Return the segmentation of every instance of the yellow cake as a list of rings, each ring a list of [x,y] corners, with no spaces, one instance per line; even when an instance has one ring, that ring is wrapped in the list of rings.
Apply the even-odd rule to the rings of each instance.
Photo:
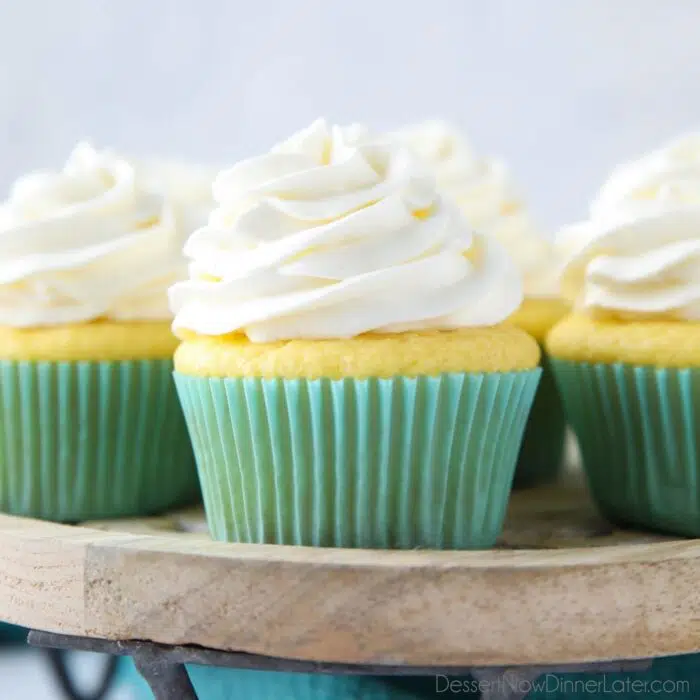
[[[104,361],[161,358],[171,358],[179,342],[172,332],[170,322],[142,321],[114,321],[103,319],[92,322],[28,328],[19,328],[0,326],[0,360],[22,360],[64,362],[87,360]]]
[[[507,321],[524,330],[542,344],[551,328],[566,315],[569,307],[563,300],[553,297],[531,297],[525,299],[519,309]]]
[[[504,372],[531,369],[537,366],[540,353],[537,343],[522,330],[504,325],[491,328],[378,335],[369,333],[355,338],[314,340],[299,339],[269,343],[252,343],[242,335],[231,335],[220,337],[192,336],[182,342],[175,355],[175,371],[197,376],[287,378],[319,378],[416,376],[464,372]]]
[[[568,316],[555,326],[548,336],[546,343],[547,350],[553,357],[575,361],[597,363],[610,363],[621,362],[637,365],[645,365],[661,367],[700,367],[700,322],[683,322],[671,320],[623,320],[612,318],[595,319],[580,312]]]

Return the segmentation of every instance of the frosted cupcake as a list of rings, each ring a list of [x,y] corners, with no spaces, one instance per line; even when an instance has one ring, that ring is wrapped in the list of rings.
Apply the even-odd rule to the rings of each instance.
[[[65,521],[146,514],[192,501],[197,495],[196,470],[172,379],[172,354],[175,347],[166,288],[186,273],[180,236],[171,207],[161,197],[138,187],[133,166],[114,155],[81,144],[74,150],[62,171],[34,173],[17,180],[4,204],[0,240],[0,507],[4,512]]]
[[[522,434],[539,377],[537,343],[521,329],[502,323],[522,302],[518,272],[502,248],[484,235],[472,233],[452,204],[445,201],[407,152],[391,144],[374,140],[360,127],[340,128],[318,121],[261,157],[244,161],[218,175],[213,191],[217,206],[206,227],[191,236],[184,250],[191,262],[190,278],[170,290],[176,332],[184,339],[175,356],[176,381],[195,450],[210,530],[218,540],[325,546],[396,548],[463,548],[492,546],[500,532]]]
[[[561,286],[574,305],[574,313],[555,327],[547,340],[570,421],[577,434],[594,496],[605,515],[617,522],[693,536],[700,536],[700,422],[695,418],[700,406],[700,137],[691,134],[615,171],[592,205],[589,220],[566,229],[560,239],[569,253]]]
[[[392,136],[410,148],[433,173],[440,191],[455,202],[473,227],[497,239],[514,259],[523,278],[524,298],[520,308],[509,320],[532,335],[542,344],[548,331],[566,313],[567,307],[559,293],[558,278],[561,262],[554,246],[542,236],[517,188],[506,164],[500,159],[479,157],[458,129],[442,121],[434,121],[403,128]],[[524,487],[552,481],[557,477],[563,462],[565,427],[564,413],[546,355],[543,355],[543,374],[530,416],[516,470],[515,485]]]

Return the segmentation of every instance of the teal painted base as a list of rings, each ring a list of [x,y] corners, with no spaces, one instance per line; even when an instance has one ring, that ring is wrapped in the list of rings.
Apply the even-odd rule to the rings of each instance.
[[[214,667],[188,666],[187,670],[200,700],[424,700],[434,698],[459,698],[463,700],[478,700],[479,696],[475,681],[469,677],[462,677],[460,689],[453,685],[455,692],[448,692],[445,679],[430,677],[388,677],[342,676],[228,669]],[[129,659],[124,662],[120,683],[129,685],[135,694],[135,700],[153,700],[153,695],[145,682],[136,671]],[[474,684],[474,691],[470,692],[470,684]]]
[[[700,697],[700,654],[693,655],[669,657],[654,661],[649,670],[632,673],[626,672],[598,674],[587,674],[579,673],[544,676],[538,679],[541,689],[530,691],[525,700],[602,700],[606,698],[617,700],[644,700],[654,698],[680,700]]]
[[[473,700],[479,698],[478,683],[470,677],[453,677],[452,691],[448,690],[445,677],[359,677],[253,671],[191,666],[188,671],[200,700],[438,700],[442,698],[458,698]],[[526,700],[594,700],[613,697],[617,700],[640,700],[644,698],[671,698],[681,700],[700,697],[700,654],[656,659],[648,670],[634,672],[583,674],[553,674],[542,676],[534,682]],[[125,660],[120,680],[121,684],[130,686],[135,695],[135,700],[152,700],[153,696],[143,679],[139,676],[130,660]]]
[[[0,623],[0,645],[21,644],[26,643],[27,629],[4,623]]]

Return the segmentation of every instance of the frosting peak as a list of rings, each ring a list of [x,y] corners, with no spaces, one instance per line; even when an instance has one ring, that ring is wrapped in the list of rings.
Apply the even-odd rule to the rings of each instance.
[[[373,139],[362,126],[338,127],[319,120],[262,156],[243,161],[218,175],[213,190],[218,207],[212,213],[207,226],[193,234],[184,249],[191,262],[190,279],[172,287],[170,297],[177,329],[187,329],[209,336],[243,331],[254,343],[297,338],[349,337],[364,333],[498,324],[520,305],[522,294],[518,275],[502,248],[482,235],[471,232],[453,205],[437,195],[433,178],[415,162],[414,157],[388,139]]]
[[[79,144],[60,172],[35,172],[19,179],[11,189],[9,198],[2,206],[0,221],[0,324],[21,327],[81,322],[103,317],[127,320],[169,318],[166,290],[181,270],[182,262],[172,213],[161,198],[137,188],[134,170],[127,162],[108,152],[100,152],[85,144]]]
[[[562,281],[563,292],[580,308],[594,314],[657,318],[662,317],[690,320],[700,318],[700,175],[700,133],[683,137],[639,159],[615,169],[593,202],[589,219],[564,230],[559,237],[569,252]]]
[[[137,186],[142,189],[158,193],[166,200],[174,213],[182,242],[195,230],[205,224],[213,206],[212,187],[216,172],[213,168],[189,164],[173,160],[152,158],[134,161]]]
[[[478,229],[485,229],[504,214],[520,209],[522,204],[506,166],[500,159],[477,157],[470,144],[458,130],[444,121],[435,120],[399,129],[391,135],[412,151],[435,176],[438,190],[453,199],[464,213],[472,226]]]
[[[458,129],[441,120],[434,120],[403,128],[393,133],[393,137],[410,149],[435,176],[438,188],[444,195],[452,199],[475,228],[495,237],[513,257],[524,278],[524,292],[526,296],[540,297],[557,296],[559,264],[554,247],[537,229],[519,194],[506,164],[500,159],[479,157]]]

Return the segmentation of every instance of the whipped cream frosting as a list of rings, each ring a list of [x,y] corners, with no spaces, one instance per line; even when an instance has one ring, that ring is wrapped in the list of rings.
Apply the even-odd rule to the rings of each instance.
[[[444,121],[436,120],[399,129],[391,135],[407,147],[434,173],[439,190],[454,201],[475,228],[497,238],[515,260],[524,278],[524,292],[526,297],[547,297],[558,296],[558,275],[561,267],[552,242],[542,236],[516,187],[508,167],[501,159],[479,157],[459,130]]]
[[[592,204],[589,219],[564,229],[558,236],[559,244],[566,254],[561,290],[577,307],[593,314],[639,318],[700,319],[700,134],[689,134],[639,159],[615,169]]]
[[[467,140],[456,128],[439,119],[409,126],[394,132],[392,136],[412,151],[433,172],[439,190],[454,200],[465,214],[471,225],[481,231],[502,215],[522,209],[522,200],[516,189],[506,164],[500,159],[478,157]]]
[[[129,159],[135,168],[138,188],[159,193],[167,200],[174,212],[183,243],[191,233],[205,224],[214,205],[212,194],[212,185],[218,171],[214,168],[167,159],[155,158],[145,158],[136,160]]]
[[[162,197],[137,187],[134,168],[127,162],[108,152],[99,151],[84,143],[76,147],[61,172],[34,172],[17,180],[1,209],[0,224],[0,325],[27,327],[82,322],[104,317],[119,320],[166,320],[170,318],[166,289],[186,272],[174,215]]]
[[[495,238],[505,248],[516,264],[523,278],[524,296],[533,299],[560,298],[560,277],[562,270],[563,259],[558,249],[551,240],[544,238],[527,210],[524,209],[499,218],[487,229],[487,233]]]
[[[206,226],[192,235],[184,248],[191,262],[189,279],[173,286],[169,295],[175,316],[174,327],[212,336],[242,331],[253,343],[299,338],[344,338],[366,333],[497,325],[522,303],[521,277],[504,249],[489,237],[473,232],[452,203],[437,194],[433,177],[422,169],[410,153],[390,139],[374,139],[363,126],[336,127],[319,120],[262,156],[243,161],[219,174],[212,188],[217,205]]]

